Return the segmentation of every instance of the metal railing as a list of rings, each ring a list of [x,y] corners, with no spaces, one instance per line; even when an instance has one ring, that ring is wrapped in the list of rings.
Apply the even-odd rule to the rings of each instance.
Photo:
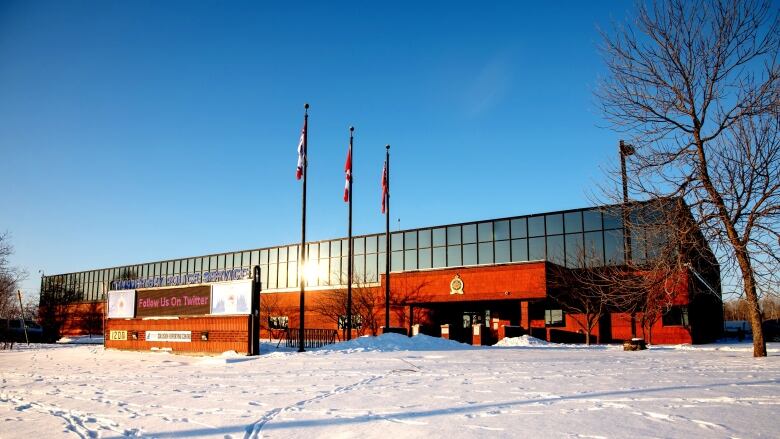
[[[316,348],[335,343],[338,338],[338,331],[334,329],[304,329],[304,348]],[[299,348],[299,333],[300,329],[296,328],[288,328],[285,333],[284,338],[285,346],[289,348]]]

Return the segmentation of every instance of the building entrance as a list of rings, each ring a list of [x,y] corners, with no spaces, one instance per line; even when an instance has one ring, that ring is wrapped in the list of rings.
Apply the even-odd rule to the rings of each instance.
[[[439,328],[443,325],[449,325],[449,339],[465,343],[472,344],[473,338],[474,325],[478,325],[481,338],[481,344],[488,345],[495,343],[498,337],[498,322],[504,322],[504,324],[519,324],[520,306],[518,301],[491,301],[489,302],[466,302],[433,304],[429,305],[432,327]]]

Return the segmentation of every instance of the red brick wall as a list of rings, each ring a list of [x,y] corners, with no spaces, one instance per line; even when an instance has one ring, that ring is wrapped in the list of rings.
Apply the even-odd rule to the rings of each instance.
[[[652,335],[649,330],[643,332],[641,322],[641,313],[636,316],[636,327],[637,337],[645,338],[648,343],[655,344],[678,344],[691,343],[692,341],[690,330],[682,326],[663,326],[661,318],[652,325]],[[618,340],[631,340],[631,334],[630,315],[622,313],[613,313],[611,316],[612,334],[613,339]]]
[[[176,319],[157,319],[153,320],[133,319],[110,319],[106,321],[105,344],[107,348],[131,350],[149,350],[153,348],[169,348],[175,352],[200,352],[219,353],[232,350],[241,353],[248,353],[248,332],[249,316],[204,316],[202,317],[180,317]],[[192,342],[146,342],[145,337],[145,331],[192,331]],[[109,334],[111,330],[123,330],[128,331],[128,341],[110,340]],[[208,332],[208,341],[201,341],[202,332]],[[138,333],[138,340],[133,340],[131,335],[134,331]]]
[[[82,302],[68,305],[63,307],[64,311],[59,313],[63,323],[60,329],[60,334],[64,336],[76,336],[92,334],[99,335],[103,332],[104,306],[104,302]]]
[[[544,298],[546,294],[546,271],[544,262],[532,262],[530,263],[511,264],[482,267],[475,267],[395,273],[391,275],[391,289],[419,289],[420,301],[427,302],[476,301],[481,300],[510,300]],[[464,294],[450,294],[450,283],[455,275],[459,275],[464,285]],[[384,285],[384,275],[381,283]]]

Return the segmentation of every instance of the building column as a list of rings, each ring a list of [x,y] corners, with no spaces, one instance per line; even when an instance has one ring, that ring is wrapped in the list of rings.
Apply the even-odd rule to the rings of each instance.
[[[473,324],[472,327],[472,345],[476,346],[480,346],[481,345],[482,337],[481,330],[482,332],[482,325],[480,324]]]
[[[520,326],[524,328],[529,335],[530,333],[529,307],[529,301],[521,301],[520,304],[521,308],[520,313]]]
[[[410,336],[416,335],[417,334],[413,334],[414,318],[414,305],[410,305],[409,308],[409,332]]]

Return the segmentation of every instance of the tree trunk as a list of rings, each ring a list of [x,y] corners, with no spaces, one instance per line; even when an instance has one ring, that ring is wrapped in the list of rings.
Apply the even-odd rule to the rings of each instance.
[[[725,229],[729,243],[733,249],[742,275],[744,291],[749,305],[749,314],[753,337],[753,357],[767,357],[766,346],[763,335],[760,311],[755,284],[754,273],[747,250],[736,229],[735,225],[731,220],[722,197],[715,188],[710,178],[708,170],[708,163],[699,129],[693,132],[697,148],[697,153],[699,157],[699,172],[702,183],[709,196],[710,200],[718,210],[719,218]],[[745,230],[744,235],[749,237],[749,230]]]
[[[748,258],[744,251],[739,250],[736,255],[742,274],[745,295],[748,303],[748,314],[753,336],[753,357],[767,357],[766,344],[763,336],[762,325],[762,321],[753,273],[752,267]]]

